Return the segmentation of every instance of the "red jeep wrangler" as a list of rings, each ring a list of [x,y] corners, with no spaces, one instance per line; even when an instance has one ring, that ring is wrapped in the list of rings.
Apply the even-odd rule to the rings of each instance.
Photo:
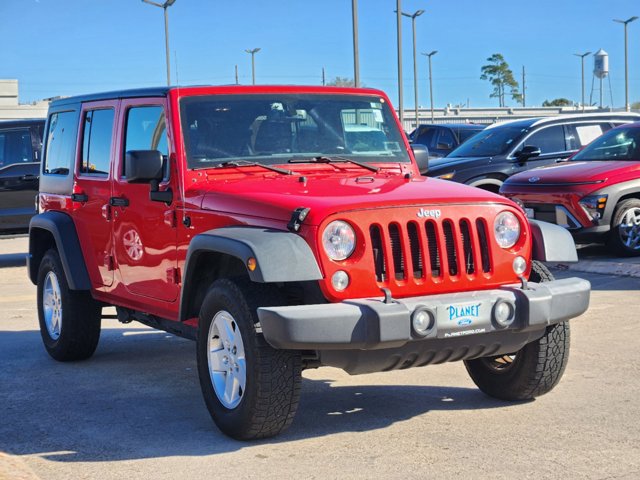
[[[587,310],[591,285],[576,278],[555,281],[539,261],[575,261],[575,247],[568,231],[555,225],[527,221],[523,211],[509,200],[478,189],[423,177],[386,95],[371,89],[230,86],[144,89],[70,98],[52,101],[47,122],[37,215],[30,224],[29,276],[38,288],[38,309],[42,338],[49,355],[63,362],[91,357],[99,341],[102,307],[115,305],[120,322],[138,321],[197,341],[198,373],[207,407],[219,429],[237,440],[276,435],[291,424],[299,402],[302,369],[327,365],[355,374],[463,360],[478,388],[491,396],[512,400],[529,399],[550,391],[562,376],[569,354],[569,320]]]

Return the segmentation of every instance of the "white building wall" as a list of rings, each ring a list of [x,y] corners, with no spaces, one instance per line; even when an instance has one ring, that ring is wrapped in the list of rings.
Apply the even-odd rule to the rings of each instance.
[[[0,79],[0,120],[22,119],[29,118],[45,118],[46,116],[49,102],[44,100],[28,104],[20,104],[18,96],[18,80],[12,79]]]

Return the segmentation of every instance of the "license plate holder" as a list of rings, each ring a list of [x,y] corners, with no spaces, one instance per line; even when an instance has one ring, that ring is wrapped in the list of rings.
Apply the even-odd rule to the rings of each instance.
[[[438,335],[439,338],[450,338],[462,336],[486,333],[492,330],[491,321],[492,311],[494,302],[489,300],[479,300],[468,302],[452,302],[438,307],[437,315]]]

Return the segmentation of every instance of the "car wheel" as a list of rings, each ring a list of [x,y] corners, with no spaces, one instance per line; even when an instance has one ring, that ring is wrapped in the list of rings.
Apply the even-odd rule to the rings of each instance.
[[[616,208],[613,216],[609,240],[609,245],[614,252],[622,256],[636,256],[640,255],[640,200],[636,199],[628,199],[619,203]]]
[[[299,402],[301,382],[301,358],[299,353],[290,351],[273,349],[259,332],[257,307],[271,305],[277,297],[277,292],[264,285],[221,279],[213,283],[201,306],[197,344],[198,373],[205,403],[214,421],[223,433],[235,439],[244,440],[269,437],[281,433],[292,423]]]
[[[528,400],[547,393],[555,387],[561,378],[568,362],[570,342],[570,329],[568,323],[564,322],[547,327],[541,338],[526,345],[520,350],[513,353],[464,361],[466,368],[471,378],[481,391],[490,396],[505,400]],[[553,275],[541,262],[533,261],[532,270],[529,280],[537,283],[550,281],[554,279]]]
[[[48,353],[55,359],[61,361],[69,361],[86,359],[92,356],[99,342],[101,323],[101,305],[93,299],[88,292],[70,290],[58,252],[52,249],[44,255],[39,268],[37,286],[37,301],[40,330],[44,345]]]

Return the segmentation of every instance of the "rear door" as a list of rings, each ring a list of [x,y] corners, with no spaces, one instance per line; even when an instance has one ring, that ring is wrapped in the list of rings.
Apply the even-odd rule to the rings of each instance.
[[[169,302],[177,300],[179,276],[177,268],[177,234],[174,202],[169,205],[163,202],[150,200],[150,184],[129,184],[125,175],[125,152],[132,150],[160,150],[165,160],[165,177],[160,184],[160,190],[172,189],[174,193],[178,191],[170,174],[166,114],[166,102],[164,98],[122,100],[119,124],[121,128],[117,150],[118,160],[114,178],[111,202],[112,206],[114,253],[120,279],[128,293],[134,296],[143,296]]]
[[[27,229],[30,219],[35,213],[35,197],[38,191],[38,182],[39,164],[37,158],[37,154],[32,145],[32,135],[29,127],[0,129],[0,230],[10,230]]]

